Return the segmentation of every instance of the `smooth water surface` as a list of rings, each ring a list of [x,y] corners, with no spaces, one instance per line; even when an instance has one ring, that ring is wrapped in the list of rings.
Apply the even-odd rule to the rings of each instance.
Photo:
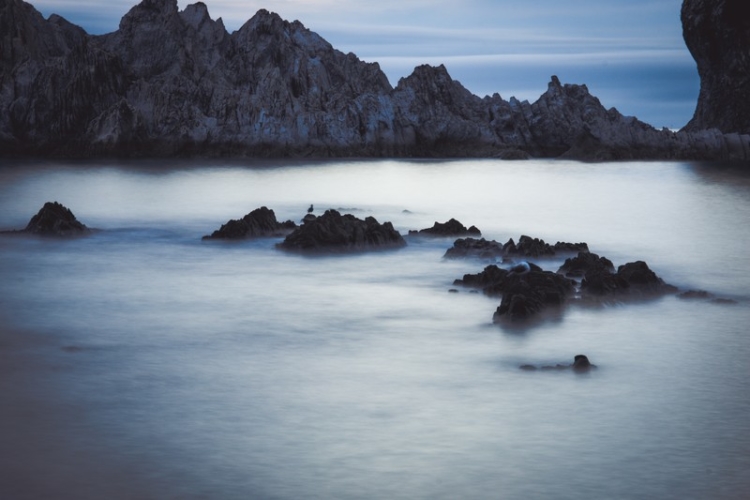
[[[60,201],[97,232],[85,238],[57,240],[10,236],[0,237],[0,498],[29,499],[233,498],[317,499],[340,498],[656,498],[665,499],[744,498],[750,490],[750,252],[750,173],[735,168],[677,163],[586,164],[555,161],[383,161],[238,164],[163,163],[5,164],[0,167],[0,229],[22,228],[45,201]],[[453,218],[480,228],[486,238],[504,242],[524,234],[549,241],[587,242],[592,250],[618,264],[644,259],[660,277],[684,290],[701,289],[735,302],[685,301],[671,295],[653,302],[588,309],[571,306],[558,318],[522,330],[491,324],[499,300],[464,290],[449,294],[454,279],[483,270],[486,262],[443,260],[453,239],[411,240],[405,249],[368,254],[309,257],[279,252],[276,238],[232,243],[200,240],[202,236],[264,204],[282,220],[299,220],[311,202],[319,214],[326,208],[391,222],[402,234]],[[600,368],[587,374],[519,370],[519,365],[568,363],[583,352]],[[555,271],[562,259],[537,262]]]

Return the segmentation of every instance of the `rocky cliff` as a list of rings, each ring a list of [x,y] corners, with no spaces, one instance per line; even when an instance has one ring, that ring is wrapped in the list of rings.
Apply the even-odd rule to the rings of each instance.
[[[692,131],[715,127],[725,133],[750,134],[750,58],[750,19],[746,0],[684,0],[681,13],[684,38],[688,48],[696,61],[701,82],[700,93],[694,117],[685,128]]]
[[[554,76],[546,92],[534,103],[494,96],[481,98],[470,93],[442,67],[420,66],[393,88],[378,65],[341,52],[297,21],[290,23],[263,9],[234,33],[228,33],[220,19],[212,20],[205,5],[199,2],[179,11],[175,0],[144,0],[124,16],[117,31],[103,36],[92,36],[56,15],[45,20],[32,6],[20,0],[0,0],[0,155],[88,156],[105,155],[146,156],[197,155],[271,156],[495,156],[514,159],[535,156],[601,160],[647,158],[750,159],[750,137],[709,132],[675,133],[655,128],[604,106],[582,85],[564,85]]]

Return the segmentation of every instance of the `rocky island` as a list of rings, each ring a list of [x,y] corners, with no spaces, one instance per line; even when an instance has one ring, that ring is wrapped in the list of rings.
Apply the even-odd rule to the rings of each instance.
[[[546,91],[535,103],[494,95],[480,98],[452,79],[445,66],[420,66],[393,87],[378,65],[341,52],[297,21],[291,23],[263,9],[230,35],[220,19],[212,20],[205,4],[198,2],[179,11],[176,0],[143,0],[123,17],[116,32],[94,37],[57,15],[45,19],[32,5],[21,0],[4,0],[0,5],[0,156],[96,157],[100,156],[153,157],[185,156],[322,157],[495,157],[502,158],[557,157],[600,161],[631,159],[750,159],[750,143],[746,107],[748,74],[747,57],[735,58],[735,51],[748,51],[745,17],[732,14],[739,0],[712,2],[685,0],[682,11],[686,42],[697,59],[703,85],[695,117],[683,131],[660,130],[605,106],[582,85],[565,84],[553,75]],[[727,67],[732,79],[721,77]]]
[[[46,202],[38,212],[32,217],[27,225],[24,229],[18,230],[0,231],[0,234],[9,235],[30,235],[48,237],[68,237],[83,236],[93,231],[78,220],[70,209],[60,203],[56,202]]]

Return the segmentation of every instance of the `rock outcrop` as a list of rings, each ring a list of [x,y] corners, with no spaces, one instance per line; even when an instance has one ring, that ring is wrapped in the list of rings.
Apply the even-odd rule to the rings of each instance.
[[[581,252],[588,252],[588,245],[582,242],[580,243],[558,242],[553,245],[547,243],[543,240],[522,235],[517,243],[511,238],[504,244],[491,240],[471,238],[460,238],[455,241],[453,247],[449,248],[443,257],[453,259],[474,257],[486,260],[505,260],[519,257],[528,258],[553,257],[560,254],[567,254]]]
[[[556,273],[544,270],[537,265],[525,261],[506,269],[493,264],[485,267],[482,272],[475,274],[465,274],[462,279],[454,280],[453,285],[482,290],[486,296],[501,296],[502,300],[492,317],[495,323],[512,323],[523,322],[536,317],[551,307],[559,308],[567,303],[598,305],[616,302],[626,302],[652,299],[678,292],[677,288],[664,282],[642,261],[631,262],[618,267],[616,273],[611,260],[583,250],[576,257],[568,258]]]
[[[238,220],[232,219],[211,234],[203,237],[204,240],[211,239],[247,239],[252,238],[285,236],[296,228],[296,224],[292,221],[281,222],[277,221],[274,211],[264,206],[254,210]]]
[[[566,300],[575,290],[573,281],[553,272],[537,270],[530,270],[522,273],[511,272],[507,275],[502,284],[496,286],[503,291],[501,304],[497,308],[493,316],[493,323],[525,321],[535,317],[550,307],[562,307]]]
[[[605,257],[601,257],[595,253],[587,252],[579,252],[577,256],[568,258],[558,270],[557,272],[568,277],[583,278],[588,273],[614,273],[615,269],[613,263]]]
[[[27,225],[23,230],[9,231],[2,232],[1,234],[29,234],[48,237],[62,237],[81,236],[91,231],[76,218],[70,209],[57,202],[46,202],[40,210],[32,217]]]
[[[619,266],[615,274],[601,266],[594,267],[585,272],[580,286],[582,299],[595,302],[612,300],[623,301],[646,299],[658,297],[678,291],[675,287],[667,284],[652,271],[644,261],[636,261]]]
[[[696,62],[701,82],[700,92],[694,116],[684,129],[691,131],[714,128],[724,133],[750,134],[750,40],[750,19],[747,2],[743,0],[684,0],[681,12],[684,40]]]
[[[444,223],[440,223],[436,221],[432,227],[419,230],[410,230],[408,234],[412,236],[443,237],[452,237],[470,235],[477,236],[481,236],[481,232],[476,226],[466,227],[460,222],[452,217],[450,220]]]
[[[442,67],[420,66],[393,88],[378,65],[341,52],[297,21],[290,23],[262,9],[234,33],[228,33],[220,19],[212,20],[205,4],[198,2],[179,11],[176,0],[143,0],[124,16],[117,31],[103,36],[92,36],[57,15],[45,20],[31,5],[20,0],[4,0],[0,5],[0,151],[1,155],[84,156],[120,155],[129,156],[217,155],[232,156],[448,156],[518,158],[533,156],[602,160],[648,158],[715,159],[745,159],[750,157],[750,136],[709,131],[675,133],[655,128],[604,106],[582,85],[563,84],[553,76],[545,93],[535,102],[502,99],[498,94],[481,98],[470,93]]]
[[[405,246],[406,242],[390,222],[380,223],[373,217],[368,217],[364,220],[359,219],[350,214],[342,214],[335,210],[327,210],[324,214],[312,220],[307,221],[284,239],[277,247],[284,250],[308,253],[343,253],[360,252],[398,248]]]

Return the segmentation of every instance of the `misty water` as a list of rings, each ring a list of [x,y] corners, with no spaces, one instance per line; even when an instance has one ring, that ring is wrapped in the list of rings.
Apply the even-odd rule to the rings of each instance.
[[[217,162],[3,163],[0,169],[0,229],[23,228],[45,201],[59,201],[96,232],[87,237],[63,240],[8,236],[0,238],[0,497],[18,499],[163,499],[492,498],[729,499],[745,497],[750,489],[750,172],[721,165],[655,162],[591,164],[557,161],[382,161],[243,163]],[[442,259],[453,239],[410,239],[404,249],[366,254],[309,257],[277,251],[278,238],[238,242],[201,241],[202,236],[262,205],[273,209],[280,220],[299,220],[312,202],[318,214],[327,208],[392,223],[402,234],[453,218],[480,228],[485,238],[504,242],[524,234],[549,241],[585,242],[618,265],[642,259],[667,282],[685,290],[706,290],[730,303],[682,299],[672,295],[650,302],[589,308],[570,305],[560,315],[527,328],[511,329],[491,323],[499,300],[461,289],[451,294],[454,279],[483,270],[486,261]],[[599,368],[583,375],[568,371],[522,371],[520,365],[569,363],[582,352]],[[546,269],[557,270],[563,258],[535,261]]]

